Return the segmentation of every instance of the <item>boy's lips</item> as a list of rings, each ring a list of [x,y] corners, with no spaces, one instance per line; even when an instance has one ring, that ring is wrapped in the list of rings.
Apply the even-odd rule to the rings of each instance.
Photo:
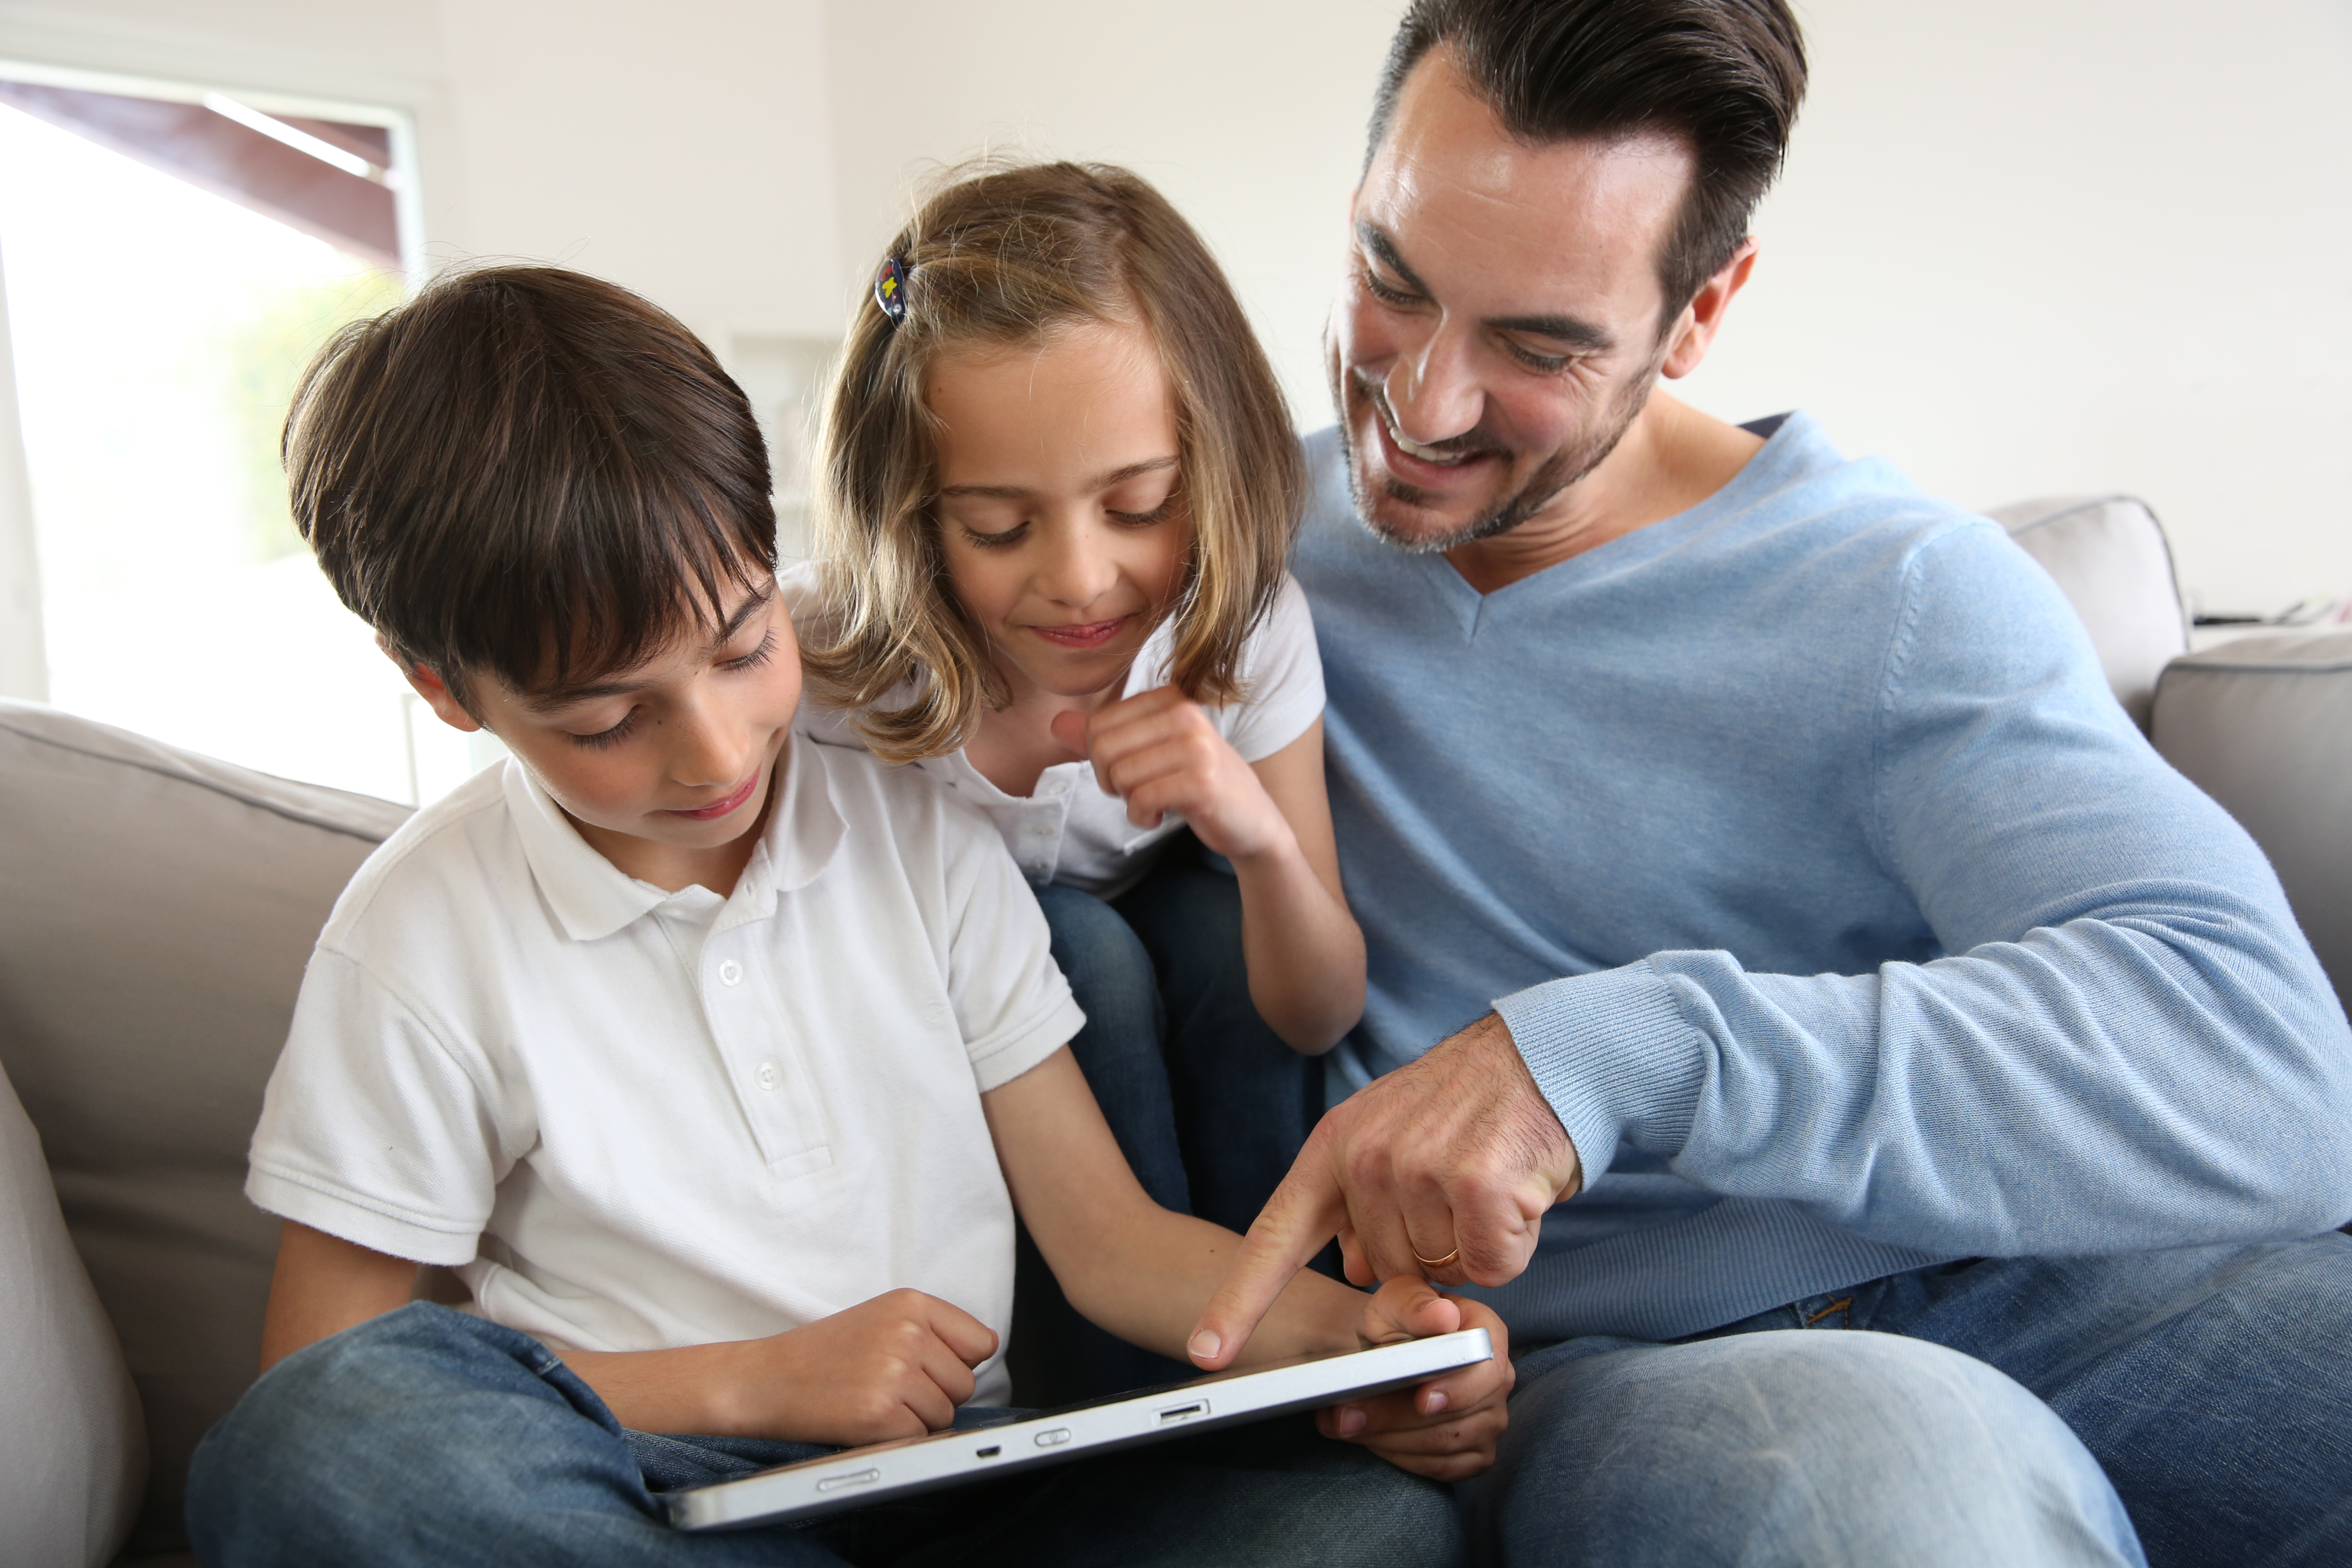
[[[756,769],[751,775],[727,796],[709,805],[691,809],[672,809],[668,814],[694,820],[709,820],[723,816],[741,807],[754,793],[761,775]]]
[[[1034,625],[1026,628],[1057,647],[1076,650],[1099,647],[1114,640],[1124,628],[1130,616],[1121,616],[1093,623],[1053,626]]]

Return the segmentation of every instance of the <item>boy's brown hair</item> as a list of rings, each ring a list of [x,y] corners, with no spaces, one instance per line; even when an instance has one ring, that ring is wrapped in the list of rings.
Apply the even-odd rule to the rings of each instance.
[[[303,374],[282,437],[295,521],[344,604],[368,622],[404,661],[425,666],[466,702],[465,679],[487,671],[518,691],[560,691],[631,667],[684,631],[722,624],[727,586],[755,587],[772,571],[775,525],[765,447],[744,395],[705,347],[674,318],[625,289],[566,269],[502,265],[442,275],[406,304],[339,332]]]
[[[844,706],[865,710],[856,723],[876,753],[897,762],[940,754],[963,745],[983,713],[1011,700],[982,630],[955,599],[938,536],[936,421],[924,401],[925,375],[945,352],[1026,345],[1090,321],[1138,322],[1154,343],[1177,407],[1181,468],[1178,491],[1190,517],[1192,543],[1179,602],[1170,680],[1191,699],[1217,704],[1240,700],[1243,645],[1276,595],[1305,500],[1305,468],[1280,388],[1223,275],[1193,228],[1139,176],[1110,165],[1058,163],[962,173],[929,197],[887,249],[903,271],[901,321],[862,300],[835,373],[825,417],[817,524],[818,556],[826,563],[825,602],[804,628],[804,658],[822,692]],[[904,688],[913,692],[903,707],[878,706]]]

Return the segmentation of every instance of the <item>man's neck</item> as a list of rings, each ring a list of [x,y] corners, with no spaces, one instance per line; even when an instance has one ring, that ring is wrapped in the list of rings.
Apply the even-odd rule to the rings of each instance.
[[[1486,595],[1704,502],[1729,483],[1764,444],[1761,438],[1655,391],[1607,458],[1528,521],[1507,532],[1446,551],[1446,558],[1475,590]]]

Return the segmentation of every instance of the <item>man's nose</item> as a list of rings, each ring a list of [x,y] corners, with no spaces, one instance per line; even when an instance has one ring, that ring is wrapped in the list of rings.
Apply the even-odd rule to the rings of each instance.
[[[1466,434],[1475,428],[1483,414],[1484,394],[1462,336],[1440,327],[1419,342],[1404,347],[1391,359],[1382,387],[1398,432],[1416,443],[1432,445]]]

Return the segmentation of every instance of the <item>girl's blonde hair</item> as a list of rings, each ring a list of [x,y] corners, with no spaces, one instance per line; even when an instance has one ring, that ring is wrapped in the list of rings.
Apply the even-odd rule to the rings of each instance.
[[[863,300],[827,396],[815,523],[825,595],[805,629],[804,659],[822,696],[861,713],[856,723],[876,753],[900,763],[950,752],[964,744],[984,713],[1011,700],[982,628],[964,611],[950,586],[936,521],[938,424],[922,399],[927,373],[945,352],[1024,345],[1095,321],[1139,322],[1156,346],[1177,407],[1182,502],[1191,516],[1192,543],[1177,605],[1170,681],[1193,700],[1218,705],[1244,698],[1238,669],[1245,638],[1271,607],[1305,502],[1305,468],[1279,386],[1223,275],[1192,226],[1142,178],[1115,166],[1055,163],[963,173],[927,199],[887,252],[898,266],[902,320]],[[902,687],[913,690],[904,706],[879,705]]]

